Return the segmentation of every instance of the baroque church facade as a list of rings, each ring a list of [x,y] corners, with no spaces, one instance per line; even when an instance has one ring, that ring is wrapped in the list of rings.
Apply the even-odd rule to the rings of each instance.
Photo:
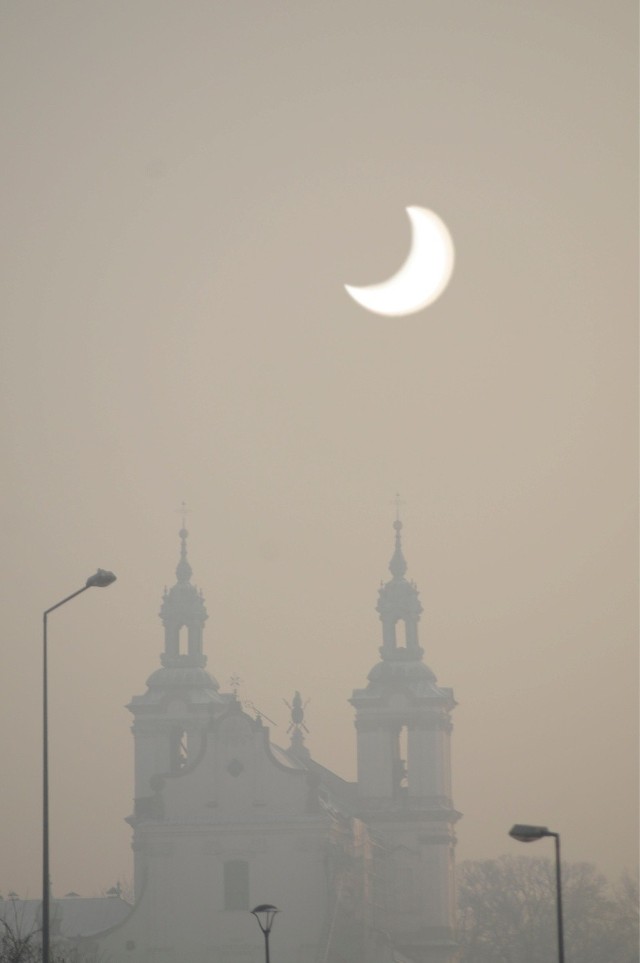
[[[365,687],[352,691],[357,747],[357,781],[349,783],[313,759],[305,743],[304,709],[298,692],[292,700],[289,747],[276,747],[262,719],[245,711],[235,692],[225,693],[207,668],[202,636],[207,614],[202,593],[194,586],[187,554],[187,532],[183,527],[176,583],[164,595],[160,615],[164,628],[164,650],[143,694],[132,699],[135,770],[134,811],[128,819],[133,831],[135,906],[124,920],[80,945],[80,956],[90,963],[261,963],[265,955],[261,933],[248,911],[259,903],[274,903],[282,912],[270,936],[271,959],[279,963],[449,963],[456,960],[454,870],[455,824],[459,816],[452,804],[450,750],[452,689],[441,687],[424,660],[417,630],[422,609],[416,584],[408,580],[401,542],[402,523],[396,519],[390,579],[380,587],[377,606],[382,628],[382,645]]]

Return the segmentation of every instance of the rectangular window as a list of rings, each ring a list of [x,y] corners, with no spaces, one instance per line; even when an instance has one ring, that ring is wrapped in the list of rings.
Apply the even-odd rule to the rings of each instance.
[[[231,860],[224,863],[224,910],[249,910],[249,863],[244,860]]]

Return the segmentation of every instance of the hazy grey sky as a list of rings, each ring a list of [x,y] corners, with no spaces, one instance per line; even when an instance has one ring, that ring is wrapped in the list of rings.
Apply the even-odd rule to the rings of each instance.
[[[523,849],[505,835],[513,822],[542,822],[561,832],[567,859],[594,861],[611,876],[637,861],[636,4],[628,0],[435,0],[370,2],[15,1],[0,10],[3,155],[2,349],[4,625],[0,682],[2,802],[0,889],[38,896],[40,886],[41,614],[100,566],[118,572],[115,586],[86,593],[51,616],[51,851],[54,891],[93,894],[129,875],[133,747],[125,705],[157,665],[163,634],[157,615],[162,587],[174,582],[181,500],[189,503],[190,559],[210,615],[205,638],[210,670],[226,691],[233,672],[243,678],[240,693],[277,723],[272,738],[286,745],[287,700],[298,688],[308,703],[309,747],[320,762],[353,779],[356,740],[348,698],[377,660],[380,630],[374,602],[392,550],[393,495],[404,495],[405,553],[424,605],[421,640],[439,681],[455,690],[454,800],[465,817],[459,825],[459,858],[491,857]],[[367,284],[393,274],[408,252],[410,204],[432,207],[449,224],[457,249],[456,271],[447,293],[426,312],[403,319],[375,318],[348,299],[342,283]]]

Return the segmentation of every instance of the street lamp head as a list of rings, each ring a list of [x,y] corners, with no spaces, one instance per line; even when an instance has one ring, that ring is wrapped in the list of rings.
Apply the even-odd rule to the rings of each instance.
[[[98,569],[95,574],[89,577],[86,582],[86,588],[93,587],[106,587],[113,583],[116,579],[116,575],[112,572],[102,569]]]
[[[518,841],[527,843],[538,840],[545,837],[556,835],[546,827],[515,824],[509,832],[509,835]]]
[[[270,904],[262,904],[255,907],[251,912],[257,920],[263,934],[268,935],[270,932],[272,927],[275,914],[279,912],[278,908]]]
[[[528,843],[547,837],[553,837],[555,844],[556,886],[556,908],[558,939],[558,963],[564,963],[564,937],[562,903],[561,870],[560,843],[560,833],[548,830],[548,827],[517,824],[509,830],[509,835],[517,841]]]

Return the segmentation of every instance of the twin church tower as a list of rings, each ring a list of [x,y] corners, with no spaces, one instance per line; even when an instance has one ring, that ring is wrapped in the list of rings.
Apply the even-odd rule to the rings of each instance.
[[[193,584],[187,549],[188,531],[181,529],[177,581],[164,595],[160,615],[165,630],[161,666],[148,677],[146,693],[131,700],[135,754],[135,808],[128,819],[133,831],[135,905],[127,919],[85,945],[83,956],[123,963],[261,963],[264,953],[262,936],[248,911],[257,904],[272,903],[281,910],[271,933],[271,958],[278,963],[450,963],[456,960],[454,872],[455,823],[459,817],[452,804],[450,772],[451,713],[455,705],[451,689],[441,687],[424,660],[417,630],[422,609],[416,585],[407,579],[401,540],[402,523],[397,519],[389,580],[380,587],[377,606],[382,628],[380,659],[369,673],[367,685],[352,692],[357,744],[357,781],[349,783],[314,759],[305,742],[304,708],[298,692],[291,701],[290,745],[277,747],[260,718],[246,711],[234,692],[224,692],[208,669],[202,641],[207,614],[202,594]]]

